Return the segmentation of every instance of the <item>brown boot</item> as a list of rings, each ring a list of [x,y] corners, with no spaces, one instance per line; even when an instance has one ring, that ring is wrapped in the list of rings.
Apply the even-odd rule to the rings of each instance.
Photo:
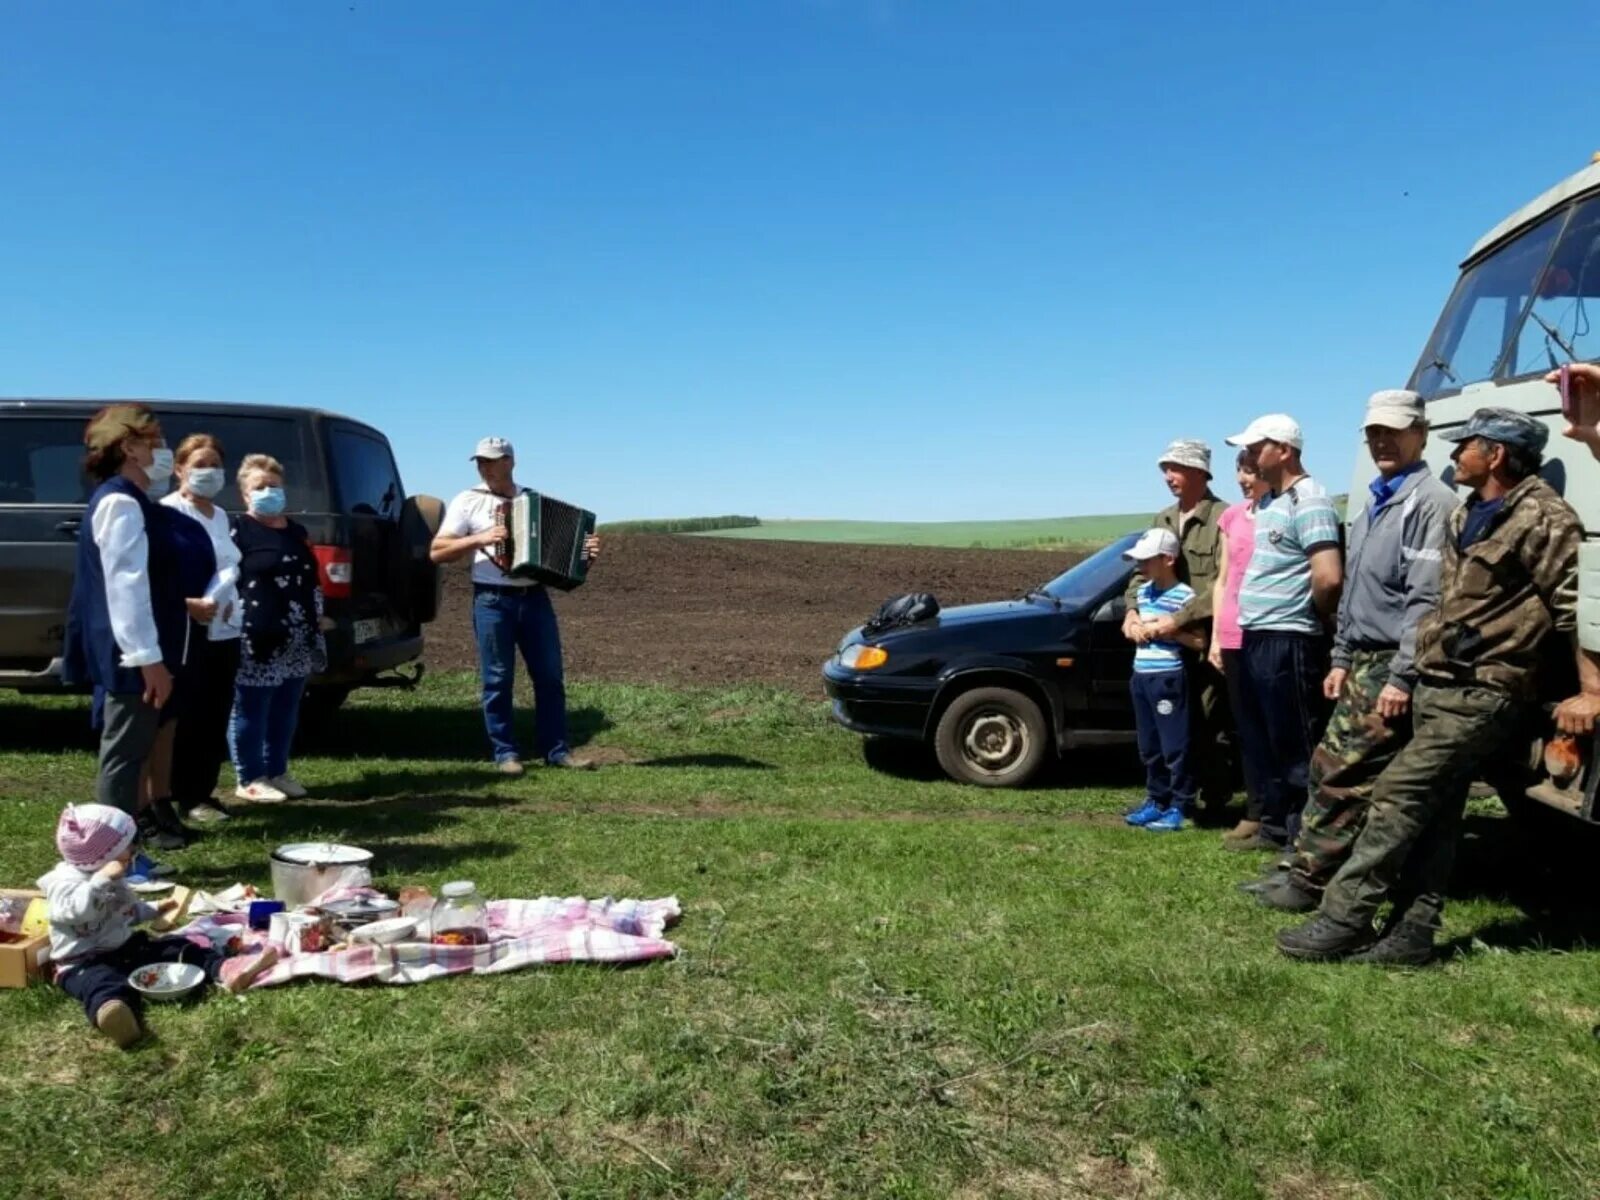
[[[122,999],[113,999],[101,1004],[95,1014],[94,1023],[97,1029],[111,1039],[119,1048],[126,1049],[138,1042],[145,1034],[135,1010]]]
[[[1262,822],[1246,818],[1240,820],[1234,828],[1222,836],[1225,843],[1240,843],[1252,841],[1260,830]]]

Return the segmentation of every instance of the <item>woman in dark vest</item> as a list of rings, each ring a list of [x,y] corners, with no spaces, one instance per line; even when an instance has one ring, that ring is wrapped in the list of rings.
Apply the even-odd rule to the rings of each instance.
[[[93,684],[101,732],[96,800],[135,815],[143,839],[164,849],[181,844],[181,839],[158,829],[152,810],[141,811],[141,783],[174,689],[174,678],[182,663],[188,616],[184,600],[179,549],[147,493],[165,488],[172,472],[172,458],[154,414],[144,405],[118,403],[96,413],[85,428],[85,470],[97,484],[83,515],[63,655],[63,677],[69,684]]]

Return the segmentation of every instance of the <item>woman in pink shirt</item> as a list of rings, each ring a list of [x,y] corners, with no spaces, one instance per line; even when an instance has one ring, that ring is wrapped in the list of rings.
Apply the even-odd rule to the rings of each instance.
[[[1255,473],[1246,450],[1241,450],[1236,461],[1236,477],[1244,499],[1225,510],[1218,521],[1222,534],[1219,567],[1213,595],[1214,618],[1208,660],[1225,676],[1232,712],[1244,712],[1241,690],[1247,686],[1241,657],[1242,633],[1238,620],[1240,588],[1253,551],[1257,502],[1268,489]],[[1258,781],[1252,777],[1249,755],[1243,755],[1247,804],[1246,816],[1223,838],[1227,845],[1250,843],[1259,829],[1262,809]]]

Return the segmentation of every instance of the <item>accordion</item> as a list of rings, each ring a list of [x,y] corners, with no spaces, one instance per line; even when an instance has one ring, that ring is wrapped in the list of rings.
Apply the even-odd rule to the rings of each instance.
[[[498,512],[508,536],[491,547],[490,557],[504,571],[513,576],[532,579],[563,591],[570,591],[585,582],[588,565],[583,553],[585,541],[595,531],[595,514],[533,491],[526,491],[514,498],[500,503]]]

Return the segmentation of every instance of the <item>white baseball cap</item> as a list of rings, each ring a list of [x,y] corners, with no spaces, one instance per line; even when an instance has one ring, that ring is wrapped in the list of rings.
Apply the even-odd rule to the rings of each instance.
[[[1180,553],[1180,543],[1175,533],[1167,528],[1151,528],[1143,533],[1132,547],[1121,555],[1126,561],[1140,561],[1160,556],[1168,556],[1176,559]]]
[[[514,457],[514,450],[510,441],[501,437],[490,436],[482,439],[478,442],[475,451],[471,457],[472,462],[481,459],[497,459],[505,457]]]
[[[1224,439],[1229,445],[1247,447],[1263,441],[1272,441],[1303,449],[1303,434],[1299,423],[1286,414],[1276,413],[1255,418],[1244,431]]]

